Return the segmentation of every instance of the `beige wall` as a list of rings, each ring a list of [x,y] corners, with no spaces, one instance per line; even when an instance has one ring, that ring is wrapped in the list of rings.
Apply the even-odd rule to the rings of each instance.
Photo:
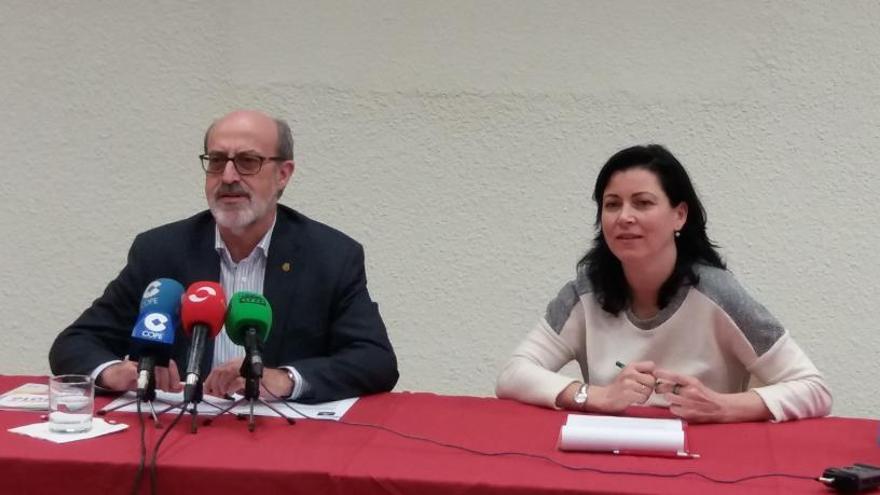
[[[135,233],[204,208],[198,155],[202,132],[211,119],[235,107],[258,107],[290,119],[295,132],[298,169],[283,201],[365,243],[371,292],[380,304],[402,364],[399,390],[429,390],[450,394],[490,394],[498,368],[572,272],[592,233],[593,206],[589,196],[598,167],[616,150],[635,143],[664,142],[689,168],[708,209],[710,232],[742,283],[781,320],[832,382],[836,415],[880,416],[880,332],[878,328],[876,195],[880,185],[880,2],[796,2],[354,1],[346,2],[118,2],[3,2],[0,6],[0,148],[2,155],[0,260],[4,269],[0,309],[6,337],[0,349],[0,373],[47,373],[46,354],[54,336],[94,299],[122,266]]]

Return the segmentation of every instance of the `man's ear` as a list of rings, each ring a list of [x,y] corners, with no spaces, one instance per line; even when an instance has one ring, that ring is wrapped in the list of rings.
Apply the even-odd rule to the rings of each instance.
[[[284,189],[289,181],[292,177],[294,173],[295,169],[295,164],[293,160],[287,160],[278,165],[278,184],[280,189]]]

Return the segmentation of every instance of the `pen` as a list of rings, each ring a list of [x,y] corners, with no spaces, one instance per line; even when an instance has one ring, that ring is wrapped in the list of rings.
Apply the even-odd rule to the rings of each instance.
[[[699,459],[700,455],[698,454],[680,451],[676,452],[636,451],[622,450],[616,449],[611,451],[613,455],[631,455],[640,456],[665,457]]]
[[[620,361],[616,361],[615,363],[616,367],[620,368],[621,369],[625,368],[626,364]],[[657,392],[657,388],[662,384],[661,380],[657,379],[655,382],[654,391]]]

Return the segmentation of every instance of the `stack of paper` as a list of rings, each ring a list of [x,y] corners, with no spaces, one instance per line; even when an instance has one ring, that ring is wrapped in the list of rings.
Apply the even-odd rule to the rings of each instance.
[[[27,383],[5,393],[0,396],[0,409],[11,410],[48,410],[48,384]]]
[[[558,444],[559,450],[580,451],[598,451],[618,453],[632,453],[663,454],[684,457],[696,457],[686,451],[684,423],[679,419],[659,419],[569,414],[565,425],[561,427]]]

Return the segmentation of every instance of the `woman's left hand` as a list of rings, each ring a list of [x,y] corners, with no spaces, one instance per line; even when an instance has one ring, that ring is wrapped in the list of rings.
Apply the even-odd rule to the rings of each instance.
[[[684,375],[658,368],[653,374],[658,381],[655,391],[662,394],[669,403],[671,413],[689,422],[700,423],[720,423],[769,420],[773,417],[760,395],[752,390],[739,393],[720,393],[712,390],[695,377]]]
[[[695,377],[684,375],[661,369],[656,369],[654,375],[658,382],[655,392],[662,393],[670,405],[669,409],[671,413],[689,422],[701,423],[712,422],[727,422],[726,415],[730,409],[727,402],[728,394],[721,394],[710,389]]]

